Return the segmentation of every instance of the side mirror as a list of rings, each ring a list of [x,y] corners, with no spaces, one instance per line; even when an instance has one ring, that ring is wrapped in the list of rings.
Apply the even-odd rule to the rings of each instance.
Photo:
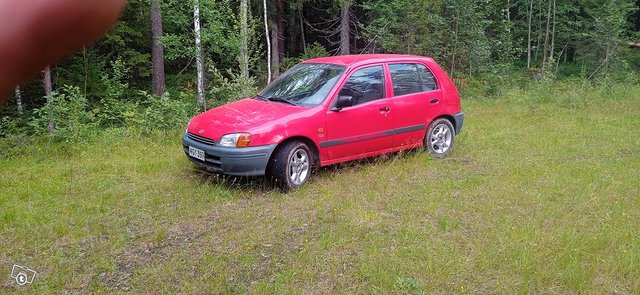
[[[346,107],[349,107],[354,105],[354,99],[352,96],[346,95],[341,95],[337,97],[336,105],[330,110],[335,111],[339,111]]]

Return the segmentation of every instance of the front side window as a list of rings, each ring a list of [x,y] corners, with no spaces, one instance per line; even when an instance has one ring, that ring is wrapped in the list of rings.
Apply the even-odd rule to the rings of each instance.
[[[295,66],[287,71],[265,89],[257,98],[261,99],[290,103],[303,106],[315,106],[322,103],[345,70],[344,66],[329,64],[319,64],[303,63]]]
[[[354,100],[354,105],[361,104],[385,98],[385,94],[384,73],[383,66],[374,66],[365,68],[358,70],[352,74],[344,85],[339,94],[340,95],[345,95],[352,96]]]
[[[424,65],[418,64],[391,64],[389,66],[394,88],[394,96],[399,96],[434,90],[437,88],[434,76]]]

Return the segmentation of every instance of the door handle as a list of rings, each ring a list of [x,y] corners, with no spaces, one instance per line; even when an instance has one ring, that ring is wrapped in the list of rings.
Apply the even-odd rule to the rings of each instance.
[[[437,98],[432,98],[430,99],[430,103],[434,104],[432,103],[436,103],[440,100]]]
[[[378,110],[383,111],[387,112],[390,111],[389,107],[384,106],[386,107],[382,107]]]

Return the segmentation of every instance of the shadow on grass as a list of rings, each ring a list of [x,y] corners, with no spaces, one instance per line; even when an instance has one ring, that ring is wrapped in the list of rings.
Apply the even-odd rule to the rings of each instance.
[[[264,192],[271,191],[275,189],[263,176],[232,176],[214,172],[198,166],[194,166],[192,170],[194,174],[204,181],[231,189],[236,190],[246,190],[248,189],[264,191]]]
[[[218,185],[233,190],[256,190],[262,192],[267,192],[280,191],[263,176],[232,176],[214,172],[203,167],[193,165],[192,172],[203,181]],[[330,174],[340,172],[350,171],[358,169],[362,169],[374,165],[381,165],[388,164],[394,161],[406,159],[413,156],[422,151],[421,147],[414,149],[385,154],[336,164],[327,166],[314,168],[311,178],[324,177]]]

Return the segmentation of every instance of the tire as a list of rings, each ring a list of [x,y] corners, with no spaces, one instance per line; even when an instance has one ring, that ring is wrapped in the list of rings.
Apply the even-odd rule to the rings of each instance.
[[[431,123],[424,137],[424,144],[425,148],[430,155],[436,158],[445,158],[453,149],[455,142],[455,130],[451,122],[445,118],[439,118]]]
[[[271,158],[269,166],[267,170],[267,178],[272,184],[283,192],[287,192],[291,190],[299,189],[310,178],[313,166],[314,156],[307,145],[299,141],[292,141],[285,144],[277,149],[274,156]]]

